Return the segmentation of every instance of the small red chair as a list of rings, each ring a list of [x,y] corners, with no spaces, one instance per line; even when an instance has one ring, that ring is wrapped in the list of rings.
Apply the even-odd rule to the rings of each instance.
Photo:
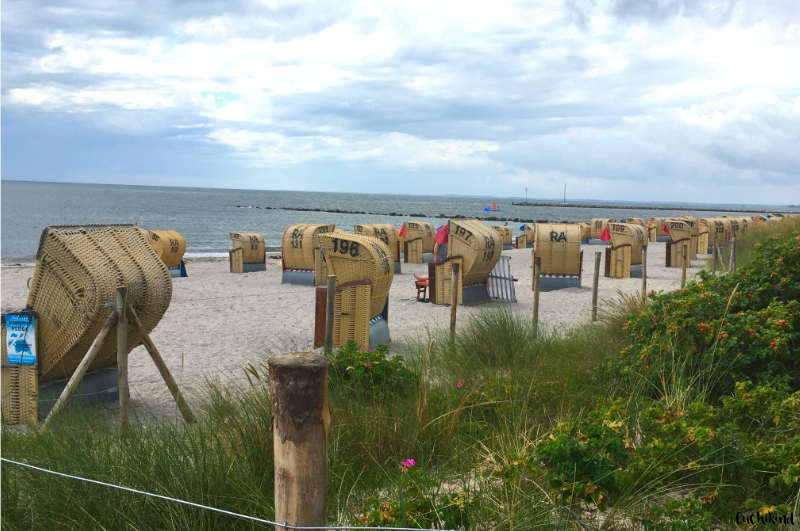
[[[420,280],[414,282],[417,289],[417,300],[420,301],[420,296],[421,294],[424,301],[427,297],[427,289],[429,285],[429,280],[418,281]]]

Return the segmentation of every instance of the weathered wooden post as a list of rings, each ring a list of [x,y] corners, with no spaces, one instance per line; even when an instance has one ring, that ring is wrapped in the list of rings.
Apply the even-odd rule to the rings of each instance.
[[[275,521],[294,526],[320,527],[325,525],[327,481],[327,446],[331,423],[327,391],[327,373],[329,362],[325,356],[306,353],[291,353],[269,358],[268,362],[272,407],[272,424],[275,474],[274,481],[275,505]],[[282,525],[276,527],[276,531],[284,529]]]
[[[455,340],[456,320],[458,297],[458,293],[460,289],[459,272],[460,268],[458,262],[453,261],[451,264],[451,295],[450,318],[450,341],[452,345]]]
[[[735,236],[730,239],[730,257],[728,269],[728,272],[731,273],[735,272],[736,268],[735,251]]]
[[[127,431],[129,425],[128,412],[129,389],[128,382],[128,359],[127,342],[128,338],[127,329],[127,287],[117,287],[116,298],[116,312],[118,316],[117,327],[117,358],[118,380],[118,389],[120,412],[120,427],[123,432]]]
[[[683,243],[682,245],[681,276],[681,288],[684,288],[686,283],[686,277],[688,258],[688,247],[686,243]]]
[[[717,245],[716,241],[714,241],[712,249],[712,275],[716,276],[717,262]]]
[[[533,305],[533,333],[538,334],[539,301],[540,285],[541,257],[534,257],[534,268]]]
[[[328,355],[332,354],[333,344],[333,336],[334,322],[335,306],[336,284],[336,275],[329,275],[327,278],[327,297],[324,348],[324,352]]]
[[[647,248],[645,245],[642,249],[642,284],[641,289],[642,299],[646,298],[647,294],[647,269],[646,262],[647,252]]]
[[[602,254],[602,252],[595,252],[595,261],[592,298],[592,308],[591,321],[594,322],[597,320],[598,301],[598,290],[600,269],[600,265]]]

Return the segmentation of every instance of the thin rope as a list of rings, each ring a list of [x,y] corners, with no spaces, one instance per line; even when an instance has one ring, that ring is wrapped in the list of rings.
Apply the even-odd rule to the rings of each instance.
[[[339,531],[360,530],[416,531],[424,531],[420,528],[388,527],[330,526],[298,526],[290,525],[286,522],[280,523],[209,506],[165,496],[127,487],[72,475],[47,469],[5,458],[0,458],[0,461],[45,473],[107,487],[186,505],[252,521],[273,526],[279,526],[286,529],[299,530]],[[447,531],[458,531],[456,530],[443,530]]]

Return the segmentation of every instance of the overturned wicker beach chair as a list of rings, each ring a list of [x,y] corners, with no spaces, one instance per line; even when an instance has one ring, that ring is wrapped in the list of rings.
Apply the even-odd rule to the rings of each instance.
[[[303,223],[288,226],[284,231],[281,244],[282,264],[282,283],[315,286],[323,285],[327,276],[327,264],[320,250],[320,241],[318,237],[322,234],[331,233],[336,230],[333,224]]]
[[[164,262],[173,278],[187,277],[185,263],[183,259],[186,249],[186,242],[185,238],[174,230],[150,230],[148,233],[150,243],[159,258]]]
[[[230,271],[233,273],[246,273],[262,271],[266,271],[266,250],[264,237],[258,233],[250,233],[241,232],[237,233],[230,233],[233,249],[229,251],[230,265]]]
[[[611,238],[611,245],[605,249],[605,276],[612,278],[642,278],[642,252],[647,246],[647,237],[644,227],[638,224],[626,223],[609,223],[608,227]]]
[[[537,257],[541,257],[540,276],[540,291],[548,291],[577,287],[581,287],[582,266],[583,254],[580,248],[581,244],[581,230],[579,226],[567,224],[537,224],[536,231],[536,239],[532,256],[532,265]],[[532,274],[532,287],[535,280]]]
[[[336,234],[324,233],[320,237],[329,272],[336,277],[335,313],[333,323],[333,347],[341,347],[350,339],[355,340],[361,347],[373,349],[379,344],[390,342],[388,322],[388,298],[394,274],[391,250],[378,238],[356,234]],[[316,300],[314,348],[323,347],[327,309],[327,286],[318,286],[316,290]]]

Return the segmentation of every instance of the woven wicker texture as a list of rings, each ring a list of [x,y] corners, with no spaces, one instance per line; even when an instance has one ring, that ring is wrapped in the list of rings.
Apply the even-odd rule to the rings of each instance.
[[[329,274],[336,275],[337,286],[353,280],[370,280],[372,285],[369,319],[374,318],[382,312],[386,304],[394,274],[394,267],[390,251],[384,242],[374,237],[352,234],[321,234],[322,246],[328,266]]]
[[[416,238],[407,241],[407,253],[406,262],[414,264],[423,264],[423,238]]]
[[[230,269],[230,273],[243,273],[243,254],[244,250],[240,248],[229,251]]]
[[[0,387],[1,393],[0,408],[2,421],[14,424],[34,424],[38,422],[38,365],[8,365],[5,319],[0,319],[2,323],[1,327],[2,341],[2,354],[0,358],[2,363]]]
[[[591,231],[590,224],[585,222],[579,222],[575,224],[579,227],[580,227],[581,233],[581,239],[582,241],[586,240],[591,237],[590,236]]]
[[[666,222],[672,242],[677,242],[691,239],[691,225],[684,220],[676,219],[668,219]]]
[[[590,238],[595,239],[599,239],[609,222],[614,222],[614,220],[600,218],[596,218],[591,220],[590,227]]]
[[[493,229],[498,232],[501,238],[502,245],[512,245],[512,232],[510,227],[506,226],[492,226]]]
[[[502,250],[502,244],[499,234],[489,226],[478,220],[457,219],[449,221],[449,232],[448,255],[460,255],[463,260],[463,273],[462,278],[465,285],[485,283],[498,260]]]
[[[526,238],[527,244],[532,244],[535,240],[536,224],[524,224],[522,230],[523,230],[523,234]]]
[[[404,223],[407,233],[406,237],[409,241],[418,238],[422,238],[422,252],[425,253],[432,252],[435,244],[434,238],[435,234],[434,228],[432,224],[427,222],[416,221],[414,222],[408,221]]]
[[[399,261],[398,250],[398,232],[394,225],[390,223],[385,223],[381,224],[358,224],[354,225],[354,233],[376,237],[385,243],[392,253],[393,261]]]
[[[527,235],[523,234],[517,237],[517,248],[519,249],[526,248],[527,246]]]
[[[315,261],[315,265],[314,269],[315,275],[315,286],[321,286],[326,284],[327,280],[328,271],[327,264],[323,257],[323,253],[320,251],[319,246],[313,249]]]
[[[284,267],[288,269],[295,269],[308,270],[315,269],[314,255],[313,250],[320,245],[319,236],[321,234],[334,232],[335,226],[331,224],[302,223],[288,226],[284,231],[281,246],[281,250],[283,257]]]
[[[337,348],[344,346],[349,339],[355,340],[362,349],[367,349],[369,345],[369,330],[371,299],[371,285],[361,285],[349,286],[336,293],[334,305],[333,346]]]
[[[26,306],[39,314],[38,326],[40,381],[69,377],[80,362],[114,308],[104,304],[115,301],[117,287],[126,286],[128,303],[138,308],[139,317],[147,333],[153,330],[169,306],[172,293],[172,281],[167,267],[157,256],[145,235],[135,225],[95,227],[53,226],[45,228],[41,238],[33,277]],[[116,341],[107,339],[89,370],[112,364],[116,361]],[[129,328],[128,345],[129,352],[140,343],[139,334]]]
[[[451,258],[439,264],[435,265],[436,285],[436,301],[440,304],[450,306],[452,301],[452,284],[453,280],[452,269],[452,263],[459,263],[459,274],[456,280],[457,297],[457,305],[463,304],[462,299],[462,288],[464,284],[463,269],[463,260],[456,258]]]
[[[631,246],[631,256],[630,261],[631,265],[641,265],[642,249],[647,246],[647,237],[643,226],[626,223],[609,223],[608,226],[611,237],[612,247],[619,247],[625,245]]]
[[[625,223],[633,224],[645,227],[646,223],[644,219],[643,218],[625,217],[624,219]]]
[[[542,258],[540,272],[547,274],[581,275],[580,240],[580,229],[577,225],[561,224],[537,224],[533,256]]]
[[[264,236],[258,233],[247,233],[241,232],[239,233],[230,233],[234,250],[239,248],[243,249],[243,263],[264,263],[266,250]]]
[[[159,258],[164,262],[167,267],[179,267],[185,253],[186,247],[186,239],[174,230],[150,230],[148,234],[150,243]]]
[[[631,260],[631,246],[627,245],[620,247],[607,247],[606,252],[609,256],[606,257],[608,266],[607,269],[607,276],[614,278],[630,278]]]

